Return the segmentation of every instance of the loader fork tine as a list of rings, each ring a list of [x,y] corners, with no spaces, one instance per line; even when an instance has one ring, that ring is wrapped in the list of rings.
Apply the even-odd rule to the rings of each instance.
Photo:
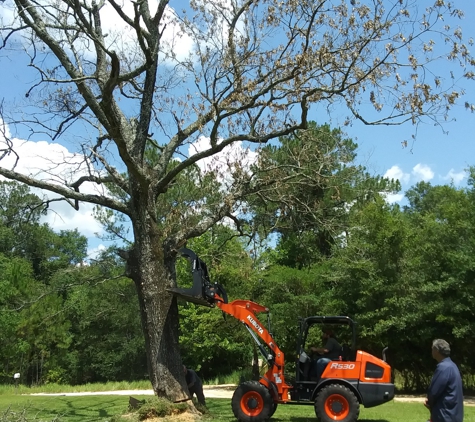
[[[210,280],[206,264],[192,251],[186,248],[183,248],[178,251],[181,255],[189,259],[192,264],[193,286],[190,288],[178,288],[180,287],[166,289],[171,293],[177,297],[189,302],[210,307],[214,307],[217,300],[228,303],[227,295],[223,287],[217,283],[212,284]]]

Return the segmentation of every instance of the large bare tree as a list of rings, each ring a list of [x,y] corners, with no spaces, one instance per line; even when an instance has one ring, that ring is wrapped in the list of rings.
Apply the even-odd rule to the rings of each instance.
[[[128,274],[137,285],[151,381],[156,393],[176,401],[186,397],[178,343],[178,311],[176,300],[166,291],[176,283],[174,265],[178,248],[188,239],[197,237],[226,216],[232,216],[242,207],[247,195],[281,180],[258,179],[241,156],[210,163],[211,159],[239,142],[257,146],[306,127],[311,107],[322,113],[343,106],[347,111],[348,123],[357,118],[366,124],[398,125],[408,121],[417,124],[423,119],[444,120],[463,92],[459,80],[473,77],[473,59],[463,42],[460,28],[449,23],[464,15],[444,0],[193,0],[176,6],[166,0],[4,0],[1,4],[1,67],[7,69],[10,52],[21,50],[36,74],[23,99],[6,98],[2,106],[1,175],[53,193],[77,208],[81,202],[96,204],[130,218],[134,242],[127,255]],[[39,175],[18,170],[21,162],[16,137],[54,140],[75,149],[74,171],[60,176],[54,170],[66,163],[53,163]],[[208,168],[199,165],[204,159]]]

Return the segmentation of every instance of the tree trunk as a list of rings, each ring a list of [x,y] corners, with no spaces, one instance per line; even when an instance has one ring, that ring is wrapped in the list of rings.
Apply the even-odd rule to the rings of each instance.
[[[175,256],[163,249],[163,241],[158,230],[156,222],[152,220],[148,214],[144,213],[142,219],[135,219],[134,226],[135,242],[127,260],[128,268],[128,274],[134,281],[137,289],[146,349],[149,377],[156,395],[174,401],[180,401],[189,397],[183,370],[179,347],[179,325],[177,301],[166,289],[176,284],[175,261]]]

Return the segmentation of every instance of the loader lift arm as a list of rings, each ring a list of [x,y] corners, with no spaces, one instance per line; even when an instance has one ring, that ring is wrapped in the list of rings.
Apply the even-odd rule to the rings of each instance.
[[[265,375],[259,381],[274,393],[275,399],[284,401],[288,400],[288,391],[290,387],[284,382],[284,353],[279,349],[270,333],[261,323],[255,313],[264,312],[269,313],[269,309],[252,301],[240,300],[236,300],[226,304],[221,302],[217,302],[217,306],[224,312],[232,316],[240,321],[245,325],[258,347],[261,353],[268,364],[268,370]],[[259,337],[271,351],[268,353],[264,346],[259,340]]]
[[[252,301],[238,300],[228,303],[227,295],[223,287],[217,283],[211,283],[206,265],[191,249],[181,248],[178,253],[190,261],[192,266],[193,284],[192,288],[173,288],[167,289],[174,295],[187,301],[201,305],[220,308],[224,313],[232,316],[244,324],[256,343],[258,348],[268,365],[268,370],[259,382],[271,390],[275,399],[284,402],[289,400],[288,393],[290,386],[284,382],[284,353],[280,350],[269,331],[257,318],[256,313],[270,313],[268,308]],[[263,345],[259,339],[263,341]]]

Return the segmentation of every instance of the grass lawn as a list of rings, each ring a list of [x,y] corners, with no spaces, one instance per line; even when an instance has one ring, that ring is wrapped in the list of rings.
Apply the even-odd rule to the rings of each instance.
[[[57,422],[64,421],[81,421],[85,422],[94,421],[108,421],[115,415],[125,413],[127,409],[129,397],[116,395],[104,396],[39,396],[17,395],[0,395],[0,421],[24,421],[18,417],[16,419],[12,413],[13,412],[18,415],[26,409],[25,421],[53,421]],[[4,417],[5,413],[10,413],[9,419]]]
[[[359,421],[360,422],[426,422],[429,415],[427,410],[422,403],[405,403],[392,401],[381,406],[367,409],[361,407]],[[317,422],[313,406],[295,405],[279,405],[270,422]],[[207,399],[207,404],[214,421],[225,422],[236,422],[230,406],[230,401],[223,399]],[[464,422],[475,422],[475,407],[471,407],[465,406],[465,413]]]
[[[122,414],[127,411],[129,396],[32,396],[13,394],[1,394],[0,399],[0,421],[66,422],[119,421],[112,416]],[[428,412],[421,403],[404,403],[395,401],[370,409],[361,408],[359,422],[425,422],[428,417]],[[316,422],[313,406],[285,405],[279,405],[271,421],[276,422]],[[210,414],[205,420],[211,420],[215,422],[235,422],[229,399],[206,399]],[[464,422],[475,422],[475,407],[466,406]],[[138,399],[149,398],[151,396],[133,396]],[[25,419],[20,417],[26,408]],[[14,416],[11,412],[15,412]]]

